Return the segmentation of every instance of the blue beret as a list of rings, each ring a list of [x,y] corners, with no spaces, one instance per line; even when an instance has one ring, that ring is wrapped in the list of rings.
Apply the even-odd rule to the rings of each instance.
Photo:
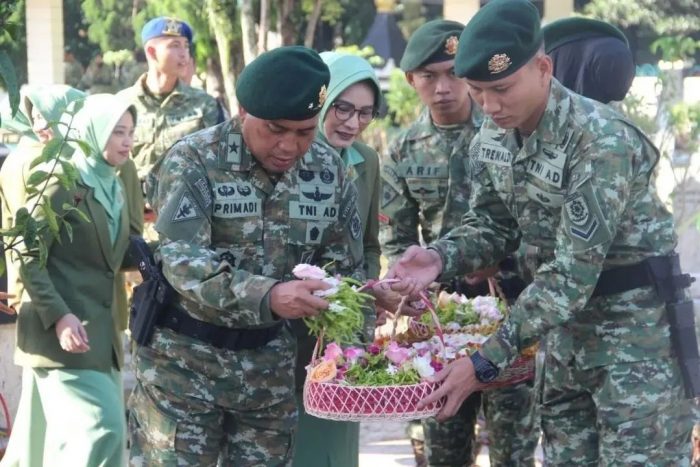
[[[146,23],[142,29],[141,34],[142,43],[144,44],[149,40],[153,38],[165,36],[174,37],[186,37],[189,43],[191,44],[193,39],[193,33],[191,28],[187,22],[174,18],[161,16],[150,20]]]

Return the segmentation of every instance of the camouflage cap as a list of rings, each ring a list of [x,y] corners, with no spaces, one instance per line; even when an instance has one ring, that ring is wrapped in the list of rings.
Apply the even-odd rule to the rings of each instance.
[[[540,27],[540,17],[537,9],[529,0],[492,0],[479,10],[469,22],[461,35],[455,62],[455,72],[458,76],[479,81],[495,81],[506,77],[516,72],[534,56],[542,44],[542,33]]]
[[[545,50],[548,54],[554,49],[566,43],[585,38],[596,37],[611,37],[619,39],[628,46],[628,40],[622,31],[613,25],[603,21],[588,18],[574,17],[555,21],[543,27],[542,30],[545,46]]]
[[[256,117],[267,120],[303,120],[311,118],[319,113],[326,99],[330,75],[328,67],[314,50],[301,46],[287,46],[277,48],[262,54],[244,68],[237,81],[236,92],[237,99],[245,111]]]
[[[151,19],[151,20],[146,23],[142,29],[141,34],[142,44],[153,38],[165,36],[166,37],[186,37],[189,43],[191,44],[193,40],[193,31],[187,22],[175,18],[162,16]]]
[[[422,25],[412,34],[408,42],[400,63],[400,68],[404,71],[411,71],[425,65],[455,59],[460,36],[465,26],[459,22],[444,20],[433,20]]]

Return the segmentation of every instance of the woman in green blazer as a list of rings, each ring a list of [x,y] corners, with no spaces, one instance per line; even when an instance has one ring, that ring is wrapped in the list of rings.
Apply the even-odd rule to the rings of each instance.
[[[58,237],[47,238],[48,252],[46,265],[39,265],[39,249],[25,247],[24,262],[18,267],[24,292],[18,309],[16,363],[24,367],[22,397],[16,425],[24,429],[13,431],[8,449],[9,460],[1,465],[41,466],[46,465],[97,466],[120,466],[124,464],[125,440],[125,422],[121,375],[122,355],[115,303],[115,278],[121,267],[128,245],[129,215],[123,187],[115,168],[128,160],[133,140],[135,109],[112,95],[90,95],[76,116],[75,125],[85,145],[76,148],[71,160],[79,175],[76,186],[68,191],[58,183],[51,183],[44,193],[57,213],[63,214],[70,227],[61,226]],[[39,221],[45,211],[38,209],[32,215]]]
[[[349,178],[355,182],[358,191],[357,206],[364,231],[363,240],[364,267],[367,279],[375,279],[379,277],[381,252],[378,236],[378,225],[380,182],[379,159],[375,150],[356,140],[375,116],[381,101],[381,91],[373,69],[367,61],[357,56],[325,52],[320,55],[329,68],[331,73],[327,99],[320,113],[319,138],[337,150],[344,161]],[[297,467],[348,466],[357,467],[359,460],[359,423],[323,420],[307,415],[303,407],[302,389],[306,373],[305,366],[309,364],[315,341],[313,337],[307,335],[298,337],[296,380],[299,420],[293,465]],[[386,297],[377,296],[379,306]]]

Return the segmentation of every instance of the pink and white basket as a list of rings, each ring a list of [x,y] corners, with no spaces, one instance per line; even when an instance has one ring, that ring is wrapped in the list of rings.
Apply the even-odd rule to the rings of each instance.
[[[319,418],[348,421],[395,420],[409,420],[433,416],[438,413],[444,403],[444,398],[422,409],[417,408],[417,403],[439,387],[439,383],[429,383],[425,382],[409,385],[379,386],[353,386],[329,382],[314,382],[307,379],[304,386],[303,396],[304,406],[307,413]]]

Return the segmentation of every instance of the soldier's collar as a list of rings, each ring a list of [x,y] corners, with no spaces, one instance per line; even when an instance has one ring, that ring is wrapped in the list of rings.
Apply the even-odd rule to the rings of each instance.
[[[221,126],[219,135],[219,144],[217,157],[219,167],[225,170],[232,171],[250,171],[252,157],[245,145],[238,120],[233,118]]]
[[[417,120],[408,128],[407,139],[412,140],[417,140],[427,138],[433,134],[432,119],[431,119],[428,107],[426,105],[421,112]]]
[[[561,145],[570,135],[567,134],[567,124],[569,115],[571,108],[571,99],[569,93],[556,79],[552,78],[548,101],[544,112],[541,118],[539,125],[531,135],[524,140],[524,150],[526,154],[533,155],[538,152],[542,144],[557,146]]]

